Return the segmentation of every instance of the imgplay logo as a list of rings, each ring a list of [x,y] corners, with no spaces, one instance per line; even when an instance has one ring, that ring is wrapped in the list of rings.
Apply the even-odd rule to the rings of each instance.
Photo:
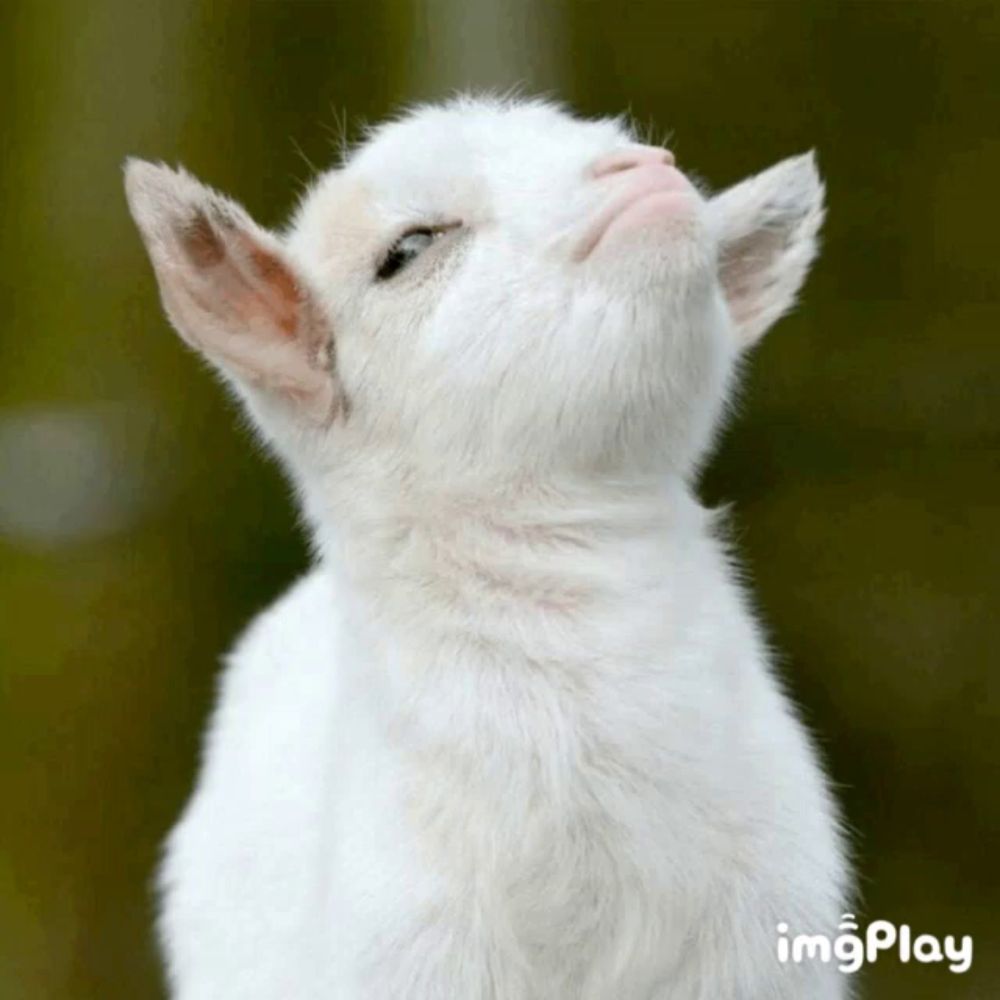
[[[837,960],[839,971],[846,973],[856,973],[863,964],[876,962],[880,953],[896,950],[902,963],[913,961],[925,964],[948,962],[948,970],[959,975],[971,969],[973,958],[973,940],[968,934],[959,939],[950,934],[942,940],[931,934],[914,935],[909,925],[904,924],[899,927],[888,921],[878,920],[869,924],[862,935],[853,914],[844,914],[838,927],[840,934],[832,939],[822,934],[799,934],[789,937],[789,925],[784,922],[778,924],[777,958],[782,964],[815,961],[828,964]]]

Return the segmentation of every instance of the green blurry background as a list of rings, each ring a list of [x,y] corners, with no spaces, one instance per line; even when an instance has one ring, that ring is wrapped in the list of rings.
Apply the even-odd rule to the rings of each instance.
[[[341,129],[461,87],[522,85],[559,95],[587,114],[624,110],[670,134],[680,162],[719,187],[813,145],[830,184],[825,250],[800,311],[772,332],[755,357],[738,415],[706,477],[706,498],[735,502],[734,533],[794,692],[820,735],[856,838],[866,917],[908,922],[923,932],[974,934],[977,960],[969,975],[884,960],[866,974],[866,996],[891,1000],[1000,997],[1000,820],[996,611],[1000,357],[1000,4],[964,2],[541,3],[525,0],[353,3],[91,0],[7,3],[0,8],[0,353],[0,997],[96,1000],[161,996],[148,890],[160,840],[189,792],[218,656],[244,622],[307,565],[285,486],[253,446],[232,406],[162,320],[150,270],[124,206],[119,165],[127,153],[180,162],[242,200],[267,224],[280,222],[312,167],[330,164]]]

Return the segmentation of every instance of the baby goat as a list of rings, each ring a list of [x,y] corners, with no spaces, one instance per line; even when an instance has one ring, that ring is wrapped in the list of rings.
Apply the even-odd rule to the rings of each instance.
[[[317,179],[283,235],[261,229],[240,207],[182,172],[133,160],[127,167],[128,200],[153,262],[168,318],[237,392],[294,483],[319,556],[314,569],[253,623],[229,657],[195,795],[169,840],[161,875],[161,931],[174,997],[197,1000],[830,1000],[847,994],[833,965],[778,963],[776,925],[833,936],[849,883],[834,805],[807,735],[770,669],[765,643],[692,481],[716,428],[739,357],[791,306],[815,252],[824,192],[811,155],[793,158],[710,198],[677,169],[668,150],[640,144],[622,121],[582,121],[547,103],[462,99],[417,111],[376,130],[342,165]]]

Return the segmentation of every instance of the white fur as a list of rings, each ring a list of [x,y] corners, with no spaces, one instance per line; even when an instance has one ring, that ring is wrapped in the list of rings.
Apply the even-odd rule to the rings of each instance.
[[[320,554],[317,567],[256,621],[229,657],[195,795],[169,841],[162,872],[162,937],[174,997],[186,1000],[835,1000],[847,992],[832,966],[778,964],[776,923],[809,933],[833,932],[849,884],[832,801],[803,728],[770,671],[766,649],[709,516],[692,497],[691,478],[708,446],[741,348],[790,305],[814,253],[823,193],[811,157],[790,161],[714,199],[698,194],[680,210],[606,239],[580,261],[579,234],[625,180],[592,175],[596,159],[636,143],[620,121],[582,122],[547,104],[463,100],[420,110],[376,131],[342,168],[319,178],[284,237],[262,233],[236,208],[185,175],[139,163],[129,169],[129,195],[176,326],[233,380],[296,484]],[[449,226],[410,266],[387,282],[372,281],[382,254],[403,229],[422,224]],[[190,238],[193,211],[214,222],[222,260]],[[274,257],[263,269],[247,265],[258,245]]]

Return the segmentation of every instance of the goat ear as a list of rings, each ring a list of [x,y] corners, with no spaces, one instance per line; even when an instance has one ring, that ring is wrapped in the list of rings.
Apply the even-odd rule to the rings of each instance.
[[[818,234],[824,215],[824,187],[817,170],[814,154],[810,153],[780,162],[767,170],[745,180],[715,197],[710,204],[720,239],[720,278],[729,309],[743,345],[749,345],[757,341],[793,305],[817,250]]]
[[[313,419],[324,420],[335,410],[337,394],[332,366],[332,333],[311,291],[286,256],[280,241],[253,221],[241,206],[198,182],[186,172],[131,159],[124,170],[127,200],[154,267],[165,311],[182,338],[226,374],[246,386],[285,400]]]

